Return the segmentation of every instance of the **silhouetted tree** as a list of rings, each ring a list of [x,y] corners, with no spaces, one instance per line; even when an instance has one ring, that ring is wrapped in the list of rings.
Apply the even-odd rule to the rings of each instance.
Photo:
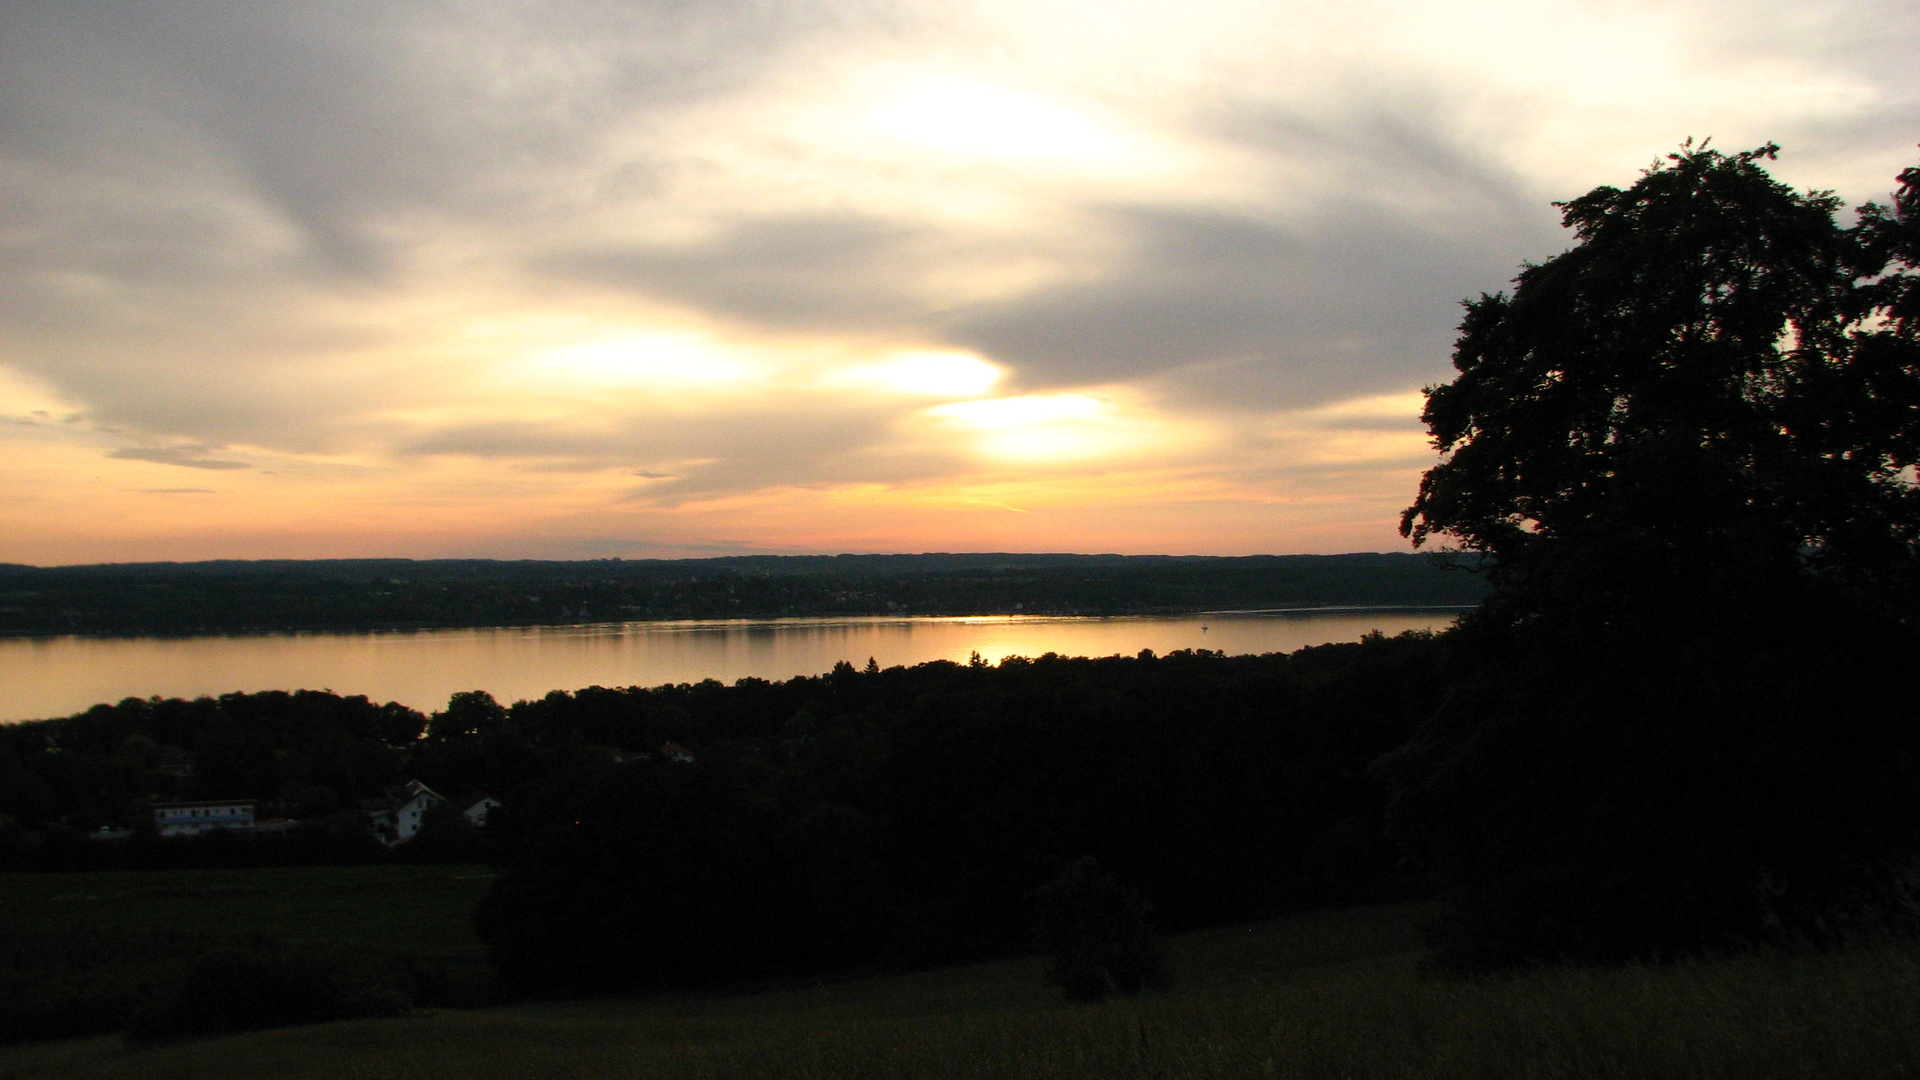
[[[508,712],[487,691],[478,690],[452,693],[447,709],[433,714],[426,726],[426,738],[438,742],[468,735],[484,735],[494,733],[507,721]]]
[[[1452,642],[1454,691],[1434,719],[1380,770],[1395,789],[1397,829],[1432,859],[1453,903],[1435,931],[1440,962],[1479,967],[1550,957],[1667,954],[1732,940],[1841,934],[1850,920],[1898,914],[1906,862],[1916,851],[1914,630],[1920,511],[1913,470],[1920,424],[1920,367],[1913,273],[1917,170],[1907,172],[1893,208],[1866,207],[1852,230],[1835,223],[1838,199],[1781,185],[1762,167],[1777,147],[1728,155],[1689,144],[1624,190],[1604,186],[1561,206],[1576,246],[1519,274],[1513,292],[1470,300],[1455,355],[1456,380],[1430,389],[1424,417],[1442,454],[1401,523],[1416,544],[1439,535],[1490,555],[1495,592]]]
[[[1137,891],[1125,887],[1101,870],[1097,860],[1090,856],[1074,861],[1033,894],[1036,944],[1050,957],[1046,978],[1072,1000],[1100,1000],[1117,993],[1134,993],[1164,984],[1168,978],[1163,955],[1152,927],[1152,904]]]
[[[1776,147],[1728,156],[1704,149],[1677,154],[1626,191],[1603,187],[1561,206],[1580,243],[1573,250],[1521,272],[1514,291],[1469,302],[1455,357],[1458,379],[1429,390],[1425,417],[1444,460],[1427,473],[1401,527],[1418,543],[1436,532],[1497,556],[1491,573],[1503,584],[1522,589],[1594,546],[1633,545],[1647,555],[1739,557],[1743,574],[1757,561],[1798,569],[1811,551],[1815,564],[1910,563],[1920,521],[1912,474],[1920,428],[1915,316],[1911,277],[1895,259],[1912,257],[1916,169],[1893,212],[1871,206],[1857,231],[1842,230],[1832,221],[1839,202],[1827,193],[1800,194],[1772,179],[1760,165]],[[1864,291],[1855,276],[1897,272]]]

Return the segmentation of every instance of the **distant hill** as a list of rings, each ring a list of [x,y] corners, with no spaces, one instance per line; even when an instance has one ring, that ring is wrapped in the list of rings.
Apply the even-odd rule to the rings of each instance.
[[[978,553],[902,555],[756,556],[670,560],[541,561],[362,559],[99,564],[44,568],[0,563],[0,635],[128,635],[568,624],[617,621],[855,615],[943,615],[998,614],[1131,615],[1202,611],[1350,606],[1450,607],[1476,604],[1487,588],[1475,557],[1394,553],[1225,557]]]

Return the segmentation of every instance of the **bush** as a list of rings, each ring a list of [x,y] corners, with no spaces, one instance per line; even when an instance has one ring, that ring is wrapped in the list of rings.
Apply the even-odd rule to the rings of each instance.
[[[523,839],[516,860],[498,877],[475,913],[475,927],[504,983],[515,993],[598,992],[711,986],[809,972],[810,950],[822,936],[785,847],[789,823],[777,802],[765,794],[764,774],[749,768],[728,771],[707,758],[695,766],[663,768],[642,760],[601,774],[583,773],[577,790],[577,820],[554,822]]]
[[[1070,1000],[1100,1000],[1117,993],[1137,993],[1145,988],[1164,986],[1168,980],[1160,945],[1151,925],[1152,905],[1147,899],[1105,874],[1091,855],[1072,864],[1033,894],[1035,935],[1038,946],[1051,956],[1046,982],[1059,986]]]
[[[407,973],[399,967],[369,956],[333,949],[289,947],[273,939],[255,938],[240,944],[218,948],[197,956],[150,991],[127,1015],[126,1034],[131,1041],[151,1041],[360,1017],[403,1015],[408,1010]]]
[[[119,1030],[129,1010],[170,966],[210,944],[199,935],[161,930],[136,930],[91,926],[0,925],[0,1044],[98,1034]]]
[[[417,864],[476,864],[490,861],[492,853],[483,830],[465,817],[460,808],[451,803],[442,803],[427,810],[417,834],[394,850],[393,855],[398,861]]]

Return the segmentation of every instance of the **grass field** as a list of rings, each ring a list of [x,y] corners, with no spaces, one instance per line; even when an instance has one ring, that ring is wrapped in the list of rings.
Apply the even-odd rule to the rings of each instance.
[[[110,1037],[0,1049],[0,1078],[398,1078],[435,1080],[547,1077],[774,1078],[1390,1078],[1867,1078],[1920,1075],[1920,957],[1902,945],[1835,955],[1745,957],[1664,967],[1541,971],[1513,980],[1475,982],[1426,979],[1413,974],[1412,927],[1421,909],[1401,905],[1315,914],[1176,937],[1168,947],[1178,985],[1169,993],[1096,1005],[1069,1005],[1042,988],[1036,960],[1014,960],[840,984],[726,995],[550,1003],[328,1024],[135,1050]]]
[[[492,876],[485,866],[387,866],[145,871],[62,874],[0,874],[0,907],[10,928],[78,925],[127,932],[163,931],[223,937],[259,932],[273,933],[293,943],[345,946],[389,955],[459,963],[485,963],[484,950],[474,936],[469,916]]]
[[[161,1032],[251,1026],[242,1017],[284,1017],[297,999],[300,1016],[389,1014],[404,999],[441,1004],[479,1004],[498,1000],[493,972],[471,927],[471,910],[488,883],[484,867],[384,866],[0,875],[0,1045],[134,1029],[155,1037]],[[251,1002],[192,989],[197,978],[230,985],[239,969],[272,980],[278,991],[256,986]],[[211,966],[230,965],[220,974],[196,974]]]

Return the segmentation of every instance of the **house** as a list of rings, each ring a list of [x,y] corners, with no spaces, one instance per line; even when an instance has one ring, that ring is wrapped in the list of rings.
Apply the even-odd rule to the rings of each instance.
[[[369,831],[389,846],[408,841],[418,832],[426,812],[446,799],[423,783],[411,781],[390,788],[379,798],[362,801],[362,812],[366,815]]]
[[[233,829],[250,830],[254,828],[256,801],[251,799],[237,799],[196,802],[167,802],[150,804],[155,826],[159,836],[197,835],[216,829]]]
[[[490,811],[502,805],[499,801],[485,795],[480,795],[472,799],[464,800],[465,807],[461,812],[462,816],[476,827],[484,826]]]
[[[458,808],[461,816],[477,827],[484,825],[491,811],[503,804],[490,796],[479,794],[449,799],[417,780],[388,788],[381,798],[362,800],[361,806],[369,831],[384,843],[391,846],[408,841],[418,833],[428,812],[437,806],[448,803]]]

